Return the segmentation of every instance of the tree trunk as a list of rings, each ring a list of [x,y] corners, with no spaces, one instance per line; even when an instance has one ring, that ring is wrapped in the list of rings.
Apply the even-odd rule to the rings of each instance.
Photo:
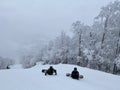
[[[81,33],[79,33],[79,49],[78,56],[81,56]]]
[[[119,36],[117,42],[116,54],[116,58],[120,53],[120,44],[119,46],[120,40],[120,29],[119,31]]]
[[[113,69],[113,74],[117,74],[117,65],[115,63]]]
[[[107,16],[105,21],[104,28],[104,32],[102,38],[101,45],[101,49],[105,48],[104,47],[104,44],[106,32],[107,30],[108,20],[109,16]]]

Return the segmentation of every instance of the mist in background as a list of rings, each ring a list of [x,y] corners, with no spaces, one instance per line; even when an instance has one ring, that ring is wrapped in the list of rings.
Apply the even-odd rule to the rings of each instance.
[[[115,0],[0,0],[0,56],[6,57],[15,58],[17,57],[20,51],[30,47],[34,45],[45,45],[42,43],[47,43],[48,41],[53,39],[60,34],[60,33],[63,29],[67,34],[71,35],[70,28],[72,23],[78,20],[79,20],[85,23],[85,24],[92,25],[93,21],[94,21],[94,17],[96,17],[99,12],[101,7],[106,5],[110,2]]]

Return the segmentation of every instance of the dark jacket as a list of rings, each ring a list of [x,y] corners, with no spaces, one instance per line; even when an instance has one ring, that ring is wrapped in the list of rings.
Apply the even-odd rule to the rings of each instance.
[[[71,77],[74,79],[79,79],[79,72],[77,70],[73,70],[71,74]]]
[[[52,67],[50,67],[45,73],[45,75],[49,74],[47,75],[53,75],[53,74],[57,75],[57,74],[56,70]]]

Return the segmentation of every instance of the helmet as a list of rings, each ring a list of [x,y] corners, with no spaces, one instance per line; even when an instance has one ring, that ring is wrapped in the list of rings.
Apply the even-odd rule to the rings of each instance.
[[[74,66],[74,70],[77,70],[76,66],[75,68]]]
[[[50,68],[53,68],[51,65]]]

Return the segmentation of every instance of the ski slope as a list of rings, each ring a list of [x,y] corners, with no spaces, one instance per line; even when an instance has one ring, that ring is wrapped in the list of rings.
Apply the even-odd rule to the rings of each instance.
[[[4,70],[0,70],[0,90],[120,90],[120,76],[118,76],[102,72],[95,70],[93,70],[81,67],[78,67],[74,65],[70,65],[61,64],[57,65],[53,65],[54,68],[57,69],[57,76],[48,76],[50,75],[45,76],[44,73],[41,72],[42,69],[46,69],[51,65],[36,65],[35,67],[28,69],[15,69]],[[69,77],[68,76],[67,78],[65,74],[72,71],[74,67],[77,67],[79,72],[84,75],[84,79],[79,80],[75,80]]]

